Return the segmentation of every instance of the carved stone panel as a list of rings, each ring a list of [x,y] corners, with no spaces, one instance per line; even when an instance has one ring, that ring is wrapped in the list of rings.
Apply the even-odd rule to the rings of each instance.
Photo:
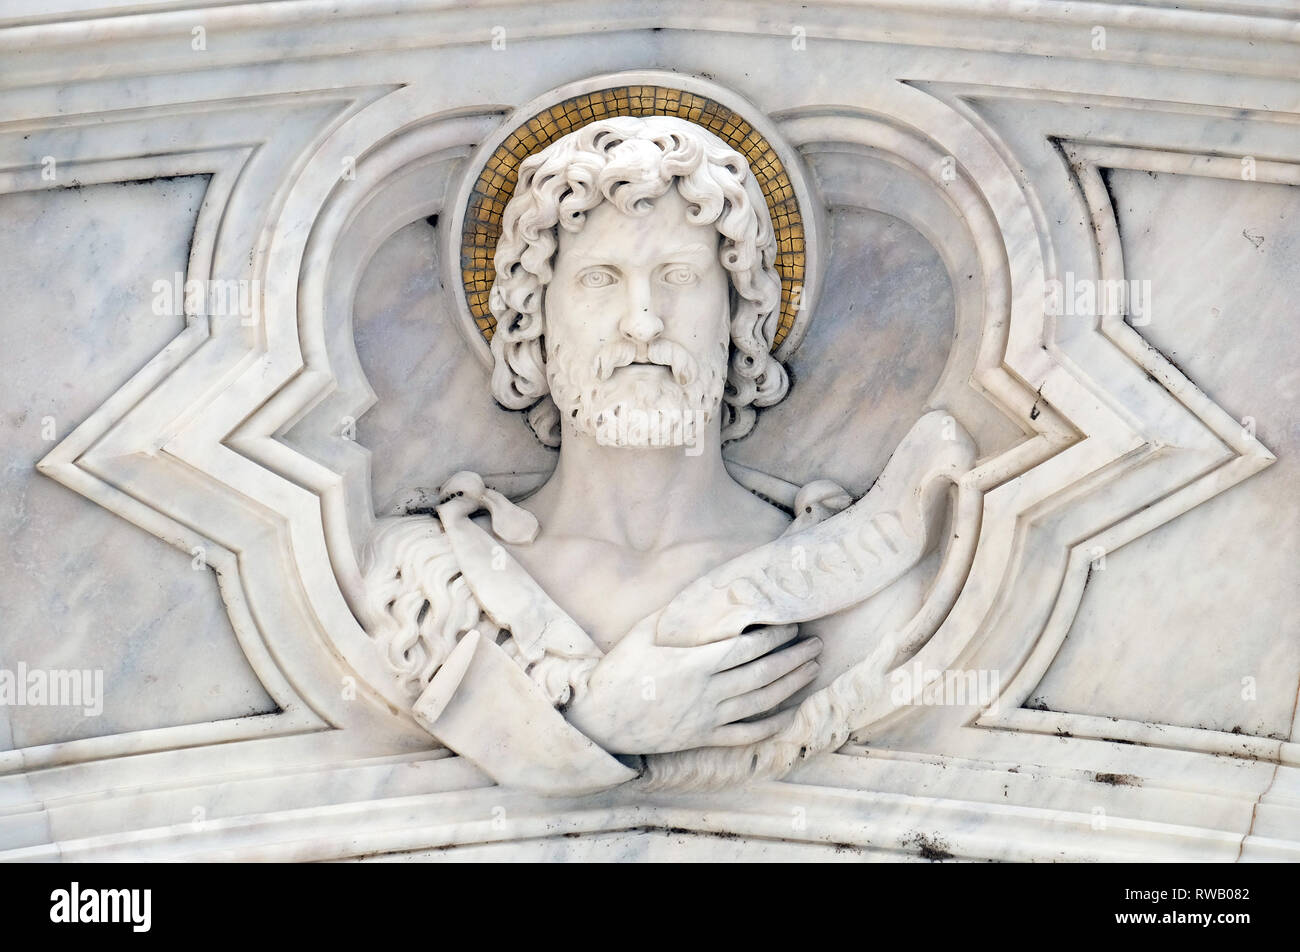
[[[1300,229],[1300,91],[1294,18],[1265,5],[1235,13],[1174,5],[952,4],[924,13],[907,4],[659,4],[653,25],[631,5],[407,7],[379,19],[346,2],[333,11],[213,4],[194,10],[1,13],[0,214],[8,460],[3,481],[12,557],[0,574],[0,858],[246,858],[815,859],[848,845],[855,858],[1275,859],[1300,857],[1296,726],[1300,663],[1296,282]]]

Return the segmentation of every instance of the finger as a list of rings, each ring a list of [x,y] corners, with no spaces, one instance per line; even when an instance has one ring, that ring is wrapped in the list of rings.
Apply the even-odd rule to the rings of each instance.
[[[757,743],[775,735],[788,727],[793,722],[798,709],[790,709],[759,720],[742,723],[728,724],[713,730],[706,743],[711,746],[742,746]]]
[[[784,676],[763,687],[722,702],[717,706],[717,720],[719,724],[725,724],[756,715],[774,708],[815,679],[821,668],[817,661],[808,661]]]
[[[736,697],[770,684],[803,664],[816,658],[821,652],[824,643],[818,638],[814,637],[799,641],[788,647],[770,653],[746,664],[715,674],[710,682],[710,693],[716,700],[721,701]]]
[[[753,631],[744,633],[718,644],[724,646],[715,670],[722,671],[750,662],[767,654],[793,638],[797,632],[798,625],[791,624],[779,626],[764,626]]]

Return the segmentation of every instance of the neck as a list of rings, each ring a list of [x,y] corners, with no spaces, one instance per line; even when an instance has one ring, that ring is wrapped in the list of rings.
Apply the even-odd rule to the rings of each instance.
[[[589,537],[642,552],[662,548],[672,544],[709,538],[720,529],[718,523],[729,496],[745,492],[728,474],[722,460],[719,421],[716,417],[694,447],[633,448],[601,445],[591,436],[576,431],[567,422],[563,424],[561,448],[556,469],[545,485],[522,504],[536,515],[548,535]]]

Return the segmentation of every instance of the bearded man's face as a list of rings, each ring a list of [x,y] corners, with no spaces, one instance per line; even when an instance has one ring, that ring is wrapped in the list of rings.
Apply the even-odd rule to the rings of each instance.
[[[553,275],[544,300],[547,372],[551,395],[567,427],[607,445],[642,447],[691,445],[718,414],[726,381],[729,343],[729,278],[718,258],[719,234],[711,224],[690,223],[687,203],[673,186],[644,215],[628,216],[607,201],[588,212],[584,226],[575,234],[560,228]]]

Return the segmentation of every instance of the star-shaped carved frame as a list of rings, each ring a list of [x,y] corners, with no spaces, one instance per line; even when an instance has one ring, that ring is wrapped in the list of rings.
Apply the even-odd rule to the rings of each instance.
[[[74,173],[82,184],[185,174],[212,176],[194,234],[187,280],[255,280],[261,288],[252,317],[191,314],[183,332],[39,462],[40,471],[187,552],[201,548],[217,573],[237,637],[281,713],[258,718],[80,741],[23,754],[25,768],[229,742],[327,733],[332,757],[445,756],[404,712],[349,603],[360,589],[356,554],[373,518],[368,455],[347,430],[375,401],[346,333],[360,272],[385,238],[413,220],[453,214],[478,144],[500,133],[510,110],[466,104],[433,110],[427,87],[395,84],[221,101],[199,126],[184,125],[184,110],[156,109],[131,121],[142,143],[174,141],[184,127],[186,151],[148,150],[125,160],[71,122],[67,135],[85,135]],[[760,119],[802,161],[852,162],[867,156],[927,184],[932,199],[915,207],[871,206],[905,219],[935,245],[953,278],[958,342],[930,401],[962,418],[1001,413],[1026,434],[1012,448],[983,457],[969,478],[984,498],[970,570],[949,581],[918,657],[926,668],[981,667],[1013,673],[995,705],[917,709],[902,702],[872,713],[849,747],[891,739],[1000,757],[1008,734],[1025,737],[1119,738],[1144,747],[1277,757],[1278,742],[1029,710],[1023,706],[1061,646],[1097,552],[1110,552],[1269,465],[1271,453],[1118,315],[1067,322],[1044,313],[1045,285],[1068,272],[1103,280],[1125,277],[1118,231],[1099,169],[1162,167],[1184,174],[1232,176],[1236,158],[1038,133],[1057,159],[1048,182],[1026,175],[1016,148],[980,115],[979,101],[1010,92],[955,85],[900,82],[857,93],[854,107],[814,103]],[[1044,216],[1042,194],[1063,189],[1086,215],[1068,238]],[[703,80],[639,70],[617,78],[627,83],[676,82],[726,102],[742,102],[734,93]],[[47,187],[35,166],[4,172],[5,191]],[[486,349],[461,300],[448,306],[481,357]],[[1296,165],[1263,162],[1260,179],[1294,183]],[[846,191],[818,195],[826,205],[859,206],[874,199]],[[818,784],[828,767],[810,765],[792,778]],[[611,79],[599,77],[545,95],[556,99]],[[459,781],[467,790],[484,782],[466,765]],[[276,118],[290,113],[316,121],[280,126]]]

